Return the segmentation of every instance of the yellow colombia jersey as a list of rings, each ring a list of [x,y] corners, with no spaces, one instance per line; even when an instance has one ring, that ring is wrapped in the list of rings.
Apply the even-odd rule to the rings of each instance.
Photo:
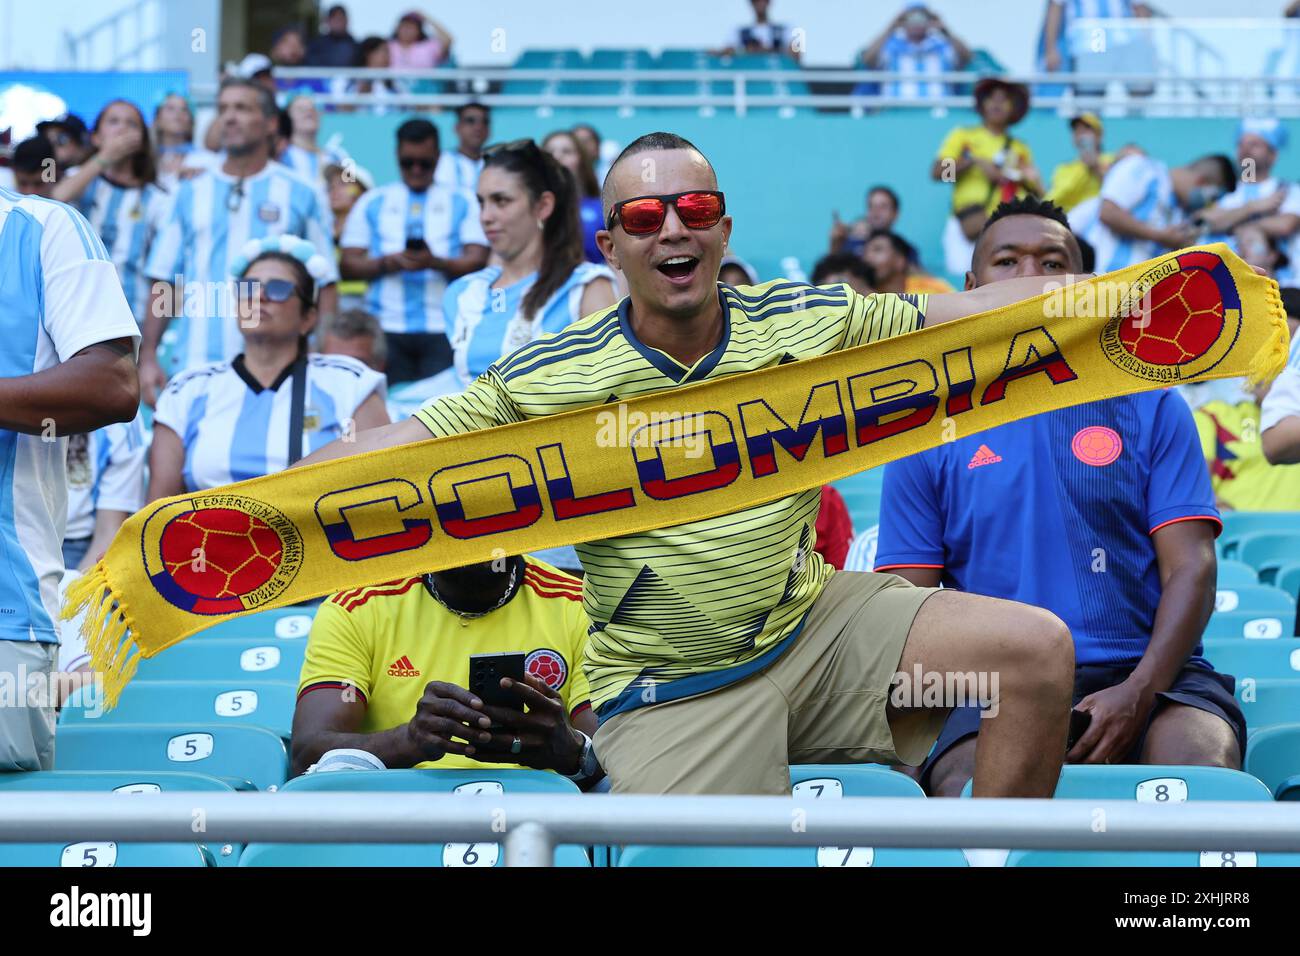
[[[1300,511],[1300,465],[1271,465],[1264,456],[1260,439],[1260,406],[1252,400],[1234,404],[1217,399],[1204,405],[1193,412],[1217,500],[1224,506],[1236,510],[1261,511]]]
[[[952,129],[942,142],[936,158],[958,160],[967,149],[974,158],[991,160],[1005,152],[1005,168],[1020,168],[1032,164],[1032,153],[1025,143],[1009,134],[997,135],[982,125],[960,127]],[[984,205],[990,214],[1004,198],[998,185],[991,182],[979,167],[972,165],[956,176],[952,200],[952,210],[959,211],[971,205]],[[1023,196],[1027,192],[1022,186],[1016,186],[1014,196]]]
[[[769,663],[783,650],[833,571],[813,549],[821,491],[814,489],[729,515],[575,546],[584,568],[584,605],[593,624],[587,648],[586,670],[599,719],[644,704],[679,699],[739,680]],[[758,286],[718,287],[726,322],[721,343],[689,368],[638,341],[628,325],[628,299],[516,351],[494,364],[462,394],[433,399],[415,414],[436,437],[605,404],[810,357],[917,330],[922,326],[928,296],[881,294],[863,297],[844,285],[819,287],[779,280]]]
[[[561,695],[571,713],[588,705],[590,693],[581,663],[589,624],[581,605],[581,582],[542,562],[527,557],[523,579],[511,601],[480,618],[463,618],[448,610],[429,593],[421,577],[337,593],[321,605],[312,624],[298,695],[318,688],[352,686],[364,697],[367,710],[360,733],[374,733],[404,724],[412,718],[427,683],[437,680],[468,687],[470,655],[517,651],[526,652],[526,671],[542,678]],[[452,769],[497,766],[450,753],[438,761],[416,765]]]

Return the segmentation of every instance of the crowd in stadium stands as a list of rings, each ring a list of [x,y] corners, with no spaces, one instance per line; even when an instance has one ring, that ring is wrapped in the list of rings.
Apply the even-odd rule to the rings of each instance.
[[[12,191],[0,190],[0,209],[20,209],[43,224],[44,319],[39,318],[68,378],[37,390],[10,417],[28,431],[53,409],[82,432],[67,442],[67,515],[61,555],[31,544],[31,641],[0,640],[0,666],[55,667],[52,598],[60,571],[91,568],[128,516],[155,499],[274,473],[370,430],[419,419],[420,435],[452,433],[458,407],[430,402],[463,395],[511,353],[629,300],[610,231],[677,228],[710,231],[726,212],[697,190],[644,209],[611,207],[599,133],[589,123],[492,146],[492,111],[476,101],[456,107],[452,149],[426,117],[408,118],[395,129],[396,182],[376,182],[335,140],[322,144],[316,94],[343,88],[382,113],[395,93],[428,88],[400,73],[447,63],[455,40],[442,24],[419,11],[402,15],[389,38],[352,36],[345,7],[331,7],[315,39],[291,24],[275,32],[267,53],[251,52],[222,78],[214,121],[202,132],[185,97],[167,95],[149,118],[126,99],[105,104],[90,126],[72,113],[44,122],[11,152]],[[826,569],[889,571],[920,587],[969,592],[1046,608],[1069,627],[1075,650],[1073,762],[1242,765],[1247,731],[1232,682],[1201,655],[1200,638],[1213,607],[1216,538],[1224,510],[1300,511],[1300,348],[1292,347],[1287,369],[1269,388],[1219,382],[1096,402],[972,434],[885,467],[879,527],[859,528],[836,488],[798,503]],[[316,611],[293,726],[293,770],[300,774],[334,750],[364,750],[388,767],[497,765],[556,770],[591,790],[605,775],[592,753],[594,691],[582,666],[589,638],[578,554],[565,547],[336,594]],[[1300,190],[1273,175],[1287,132],[1277,119],[1243,119],[1233,159],[1214,152],[1170,167],[1133,142],[1108,150],[1100,117],[1084,112],[1067,120],[1076,156],[1044,176],[1015,128],[1031,109],[1029,87],[988,76],[973,86],[978,122],[944,134],[928,176],[952,187],[949,218],[939,224],[947,274],[980,291],[1008,280],[1112,271],[1196,242],[1223,241],[1279,283],[1293,334],[1300,315]],[[897,229],[901,200],[894,188],[872,184],[861,216],[833,224],[811,280],[849,302],[887,292],[905,313],[921,295],[953,291]],[[950,95],[950,86],[926,77],[966,67],[974,54],[925,4],[910,3],[861,51],[859,66],[905,75],[876,93],[911,100]],[[916,776],[930,794],[957,795],[972,778],[979,710],[954,710]],[[1049,0],[1038,64],[1050,73],[1074,68],[1068,26],[1080,17],[1151,17],[1151,7],[1127,0]],[[471,707],[468,653],[526,652],[532,676],[505,689],[516,706]],[[794,29],[770,19],[770,0],[752,0],[754,20],[738,27],[717,53],[801,53]],[[36,714],[20,734],[0,723],[0,769],[49,769],[53,724]],[[769,281],[724,244],[717,265],[723,295],[743,310],[767,293],[731,291]],[[339,84],[277,76],[278,66],[388,68],[394,75]],[[1068,527],[1086,527],[1113,573],[1090,573],[1091,555],[1070,552]],[[26,435],[33,482],[56,446]],[[629,778],[641,751],[606,733]],[[688,277],[699,261],[656,263],[663,275]],[[65,519],[52,513],[33,519],[47,538]],[[84,667],[84,653],[65,648],[63,668]],[[138,399],[127,353],[138,338]],[[665,136],[644,149],[688,150]]]

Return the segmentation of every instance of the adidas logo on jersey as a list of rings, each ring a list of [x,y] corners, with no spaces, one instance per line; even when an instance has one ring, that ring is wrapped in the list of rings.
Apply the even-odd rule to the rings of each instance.
[[[419,677],[421,672],[415,668],[406,655],[403,655],[392,663],[389,667],[387,672],[389,676],[398,677]]]
[[[996,454],[985,444],[981,444],[976,452],[972,457],[968,464],[968,469],[973,469],[982,466],[998,463],[1003,460],[1001,456]]]

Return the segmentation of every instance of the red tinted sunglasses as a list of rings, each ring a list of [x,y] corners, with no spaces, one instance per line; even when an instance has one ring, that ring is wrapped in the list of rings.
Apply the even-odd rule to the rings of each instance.
[[[717,225],[725,212],[725,198],[721,191],[689,191],[671,195],[639,197],[617,203],[611,208],[607,228],[612,230],[615,222],[620,221],[626,233],[636,236],[652,235],[661,229],[665,220],[668,206],[672,204],[683,224],[692,229],[707,229]]]

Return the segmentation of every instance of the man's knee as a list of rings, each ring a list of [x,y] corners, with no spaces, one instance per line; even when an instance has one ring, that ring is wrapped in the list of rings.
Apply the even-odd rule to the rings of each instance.
[[[1008,650],[1006,668],[1010,670],[1019,686],[1038,686],[1057,697],[1063,689],[1066,693],[1072,692],[1075,660],[1075,650],[1068,626],[1058,617],[1049,611],[1033,607],[1024,607],[1010,631],[1010,646]]]
[[[1188,705],[1167,704],[1152,722],[1144,744],[1141,759],[1146,764],[1219,767],[1236,770],[1241,769],[1242,756],[1237,738],[1230,724],[1215,714]]]

